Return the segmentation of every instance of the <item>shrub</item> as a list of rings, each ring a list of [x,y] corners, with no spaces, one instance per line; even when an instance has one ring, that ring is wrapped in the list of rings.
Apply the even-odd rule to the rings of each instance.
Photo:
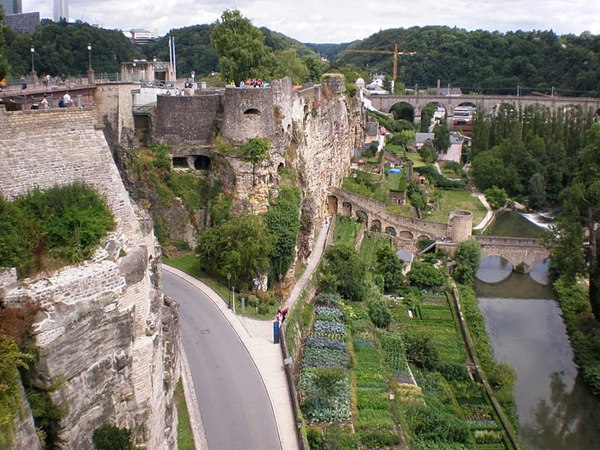
[[[369,312],[369,316],[374,325],[379,328],[387,328],[391,322],[391,314],[387,308],[386,302],[382,301],[371,301],[368,306]]]
[[[451,180],[447,178],[441,174],[432,166],[421,166],[415,168],[415,171],[424,176],[435,186],[442,189],[447,189],[454,190],[463,189],[465,184],[463,181],[457,181]]]
[[[92,440],[96,450],[134,450],[135,448],[132,442],[131,431],[125,428],[120,428],[114,425],[108,424],[104,424],[94,430]]]
[[[57,186],[44,190],[36,189],[14,200],[13,205],[0,199],[0,226],[3,231],[0,235],[0,267],[16,267],[20,276],[27,276],[43,269],[44,262],[51,258],[65,264],[83,261],[89,257],[106,233],[114,227],[114,218],[105,200],[96,190],[79,181],[68,185]]]
[[[452,381],[466,381],[470,380],[468,372],[464,364],[449,361],[443,363],[439,365],[438,370],[447,380]]]
[[[414,434],[425,440],[466,443],[470,443],[471,437],[467,423],[450,414],[443,411],[416,404],[417,405],[411,405],[407,411],[407,418]]]
[[[271,143],[269,139],[262,137],[258,137],[251,139],[240,147],[240,150],[245,157],[252,163],[259,163],[263,161],[268,158],[268,154],[271,147]]]
[[[379,448],[392,447],[400,443],[400,438],[396,431],[390,430],[382,430],[364,429],[359,431],[359,437],[362,444],[368,448]]]
[[[404,339],[407,356],[407,359],[418,367],[432,370],[439,364],[440,358],[438,351],[433,342],[430,336],[421,334],[405,334]]]

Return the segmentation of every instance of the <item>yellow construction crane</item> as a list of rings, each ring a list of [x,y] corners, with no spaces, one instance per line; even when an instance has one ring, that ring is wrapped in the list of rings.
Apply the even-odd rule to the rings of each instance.
[[[414,55],[418,52],[412,52],[398,51],[398,44],[395,43],[394,50],[365,50],[357,49],[355,50],[351,49],[347,50],[348,52],[361,53],[376,53],[391,54],[393,57],[393,64],[392,85],[392,93],[393,91],[393,87],[397,78],[398,55]]]

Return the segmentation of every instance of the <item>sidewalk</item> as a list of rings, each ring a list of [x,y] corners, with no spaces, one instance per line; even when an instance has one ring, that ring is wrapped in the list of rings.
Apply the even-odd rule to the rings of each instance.
[[[290,295],[286,300],[283,305],[284,308],[289,308],[291,309],[301,294],[317,266],[324,251],[325,243],[330,230],[333,219],[333,217],[330,217],[325,220],[317,238],[315,241],[314,246],[309,258],[307,266],[299,280],[295,284]]]
[[[208,286],[195,278],[179,270],[163,264],[163,270],[175,274],[189,282],[205,293],[221,311],[243,343],[254,362],[262,379],[269,396],[278,430],[282,450],[294,450],[298,448],[292,405],[290,399],[280,346],[273,343],[273,328],[272,321],[263,321],[251,319],[235,315],[232,310],[228,309],[226,302]],[[197,409],[192,405],[188,405],[191,421],[195,429],[200,428],[199,435],[203,436],[202,420]],[[200,436],[200,442],[196,442],[197,448],[204,450],[206,441]],[[188,378],[184,382],[184,386],[193,386],[192,380]],[[190,372],[182,369],[182,376],[189,377]]]

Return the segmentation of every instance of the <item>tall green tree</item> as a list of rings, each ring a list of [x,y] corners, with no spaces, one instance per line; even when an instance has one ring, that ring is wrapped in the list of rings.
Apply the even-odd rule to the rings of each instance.
[[[554,279],[562,278],[567,284],[571,285],[575,284],[578,276],[584,273],[585,269],[585,256],[582,248],[583,232],[583,228],[581,224],[579,209],[573,200],[570,193],[566,190],[560,214],[558,215],[555,227],[551,229],[551,243],[550,248],[551,254],[549,270],[551,277]]]
[[[529,181],[529,194],[528,198],[529,202],[529,206],[532,208],[538,208],[544,206],[546,202],[545,185],[545,181],[543,175],[538,172],[533,175]]]
[[[295,49],[286,49],[276,53],[275,57],[277,64],[276,68],[273,74],[274,78],[282,78],[287,76],[291,78],[293,84],[299,85],[307,81],[309,77],[309,70],[303,59],[299,57]]]
[[[272,202],[264,218],[269,231],[276,239],[272,254],[270,256],[270,280],[277,280],[281,276],[286,274],[290,267],[294,259],[297,237],[300,227],[300,212],[301,196],[299,188],[294,185],[281,187],[277,200]]]
[[[202,269],[225,278],[229,272],[234,280],[244,282],[249,285],[254,277],[267,273],[269,269],[269,257],[273,251],[274,238],[268,231],[262,217],[249,214],[245,214],[225,222],[218,226],[210,228],[201,233],[198,239],[197,252]]]
[[[365,293],[365,276],[366,268],[364,263],[355,250],[350,245],[337,245],[330,248],[325,254],[325,263],[323,269],[323,274],[331,281],[337,281],[337,290],[340,295],[345,298],[352,301],[362,301]],[[331,282],[327,285],[335,286],[335,283]]]
[[[404,282],[403,267],[403,263],[395,253],[391,247],[391,246],[386,245],[379,248],[376,253],[376,269],[384,278],[384,292],[390,292],[401,287]]]
[[[458,244],[454,257],[457,263],[453,273],[454,278],[461,284],[470,284],[473,280],[475,274],[479,266],[481,254],[481,245],[476,241],[472,239],[469,239]]]
[[[218,55],[221,74],[223,79],[231,81],[236,85],[250,77],[267,78],[270,74],[270,69],[273,65],[273,54],[264,43],[265,37],[259,29],[253,26],[251,21],[243,16],[237,9],[224,11],[214,27],[211,37],[211,42]]]
[[[436,150],[439,152],[447,153],[448,149],[450,145],[450,133],[446,121],[443,120],[434,126],[434,137],[433,144]]]

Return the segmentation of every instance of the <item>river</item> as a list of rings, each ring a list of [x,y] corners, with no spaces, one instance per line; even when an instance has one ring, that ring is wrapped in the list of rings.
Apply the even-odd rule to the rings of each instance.
[[[547,262],[538,265],[527,275],[514,273],[509,263],[498,257],[482,258],[475,285],[479,303],[496,360],[510,363],[517,373],[515,396],[519,421],[519,435],[529,450],[585,450],[600,449],[600,401],[590,393],[579,377],[560,311],[547,284]],[[530,237],[540,233],[540,229],[516,213],[508,213],[498,218],[489,233],[495,235]]]

